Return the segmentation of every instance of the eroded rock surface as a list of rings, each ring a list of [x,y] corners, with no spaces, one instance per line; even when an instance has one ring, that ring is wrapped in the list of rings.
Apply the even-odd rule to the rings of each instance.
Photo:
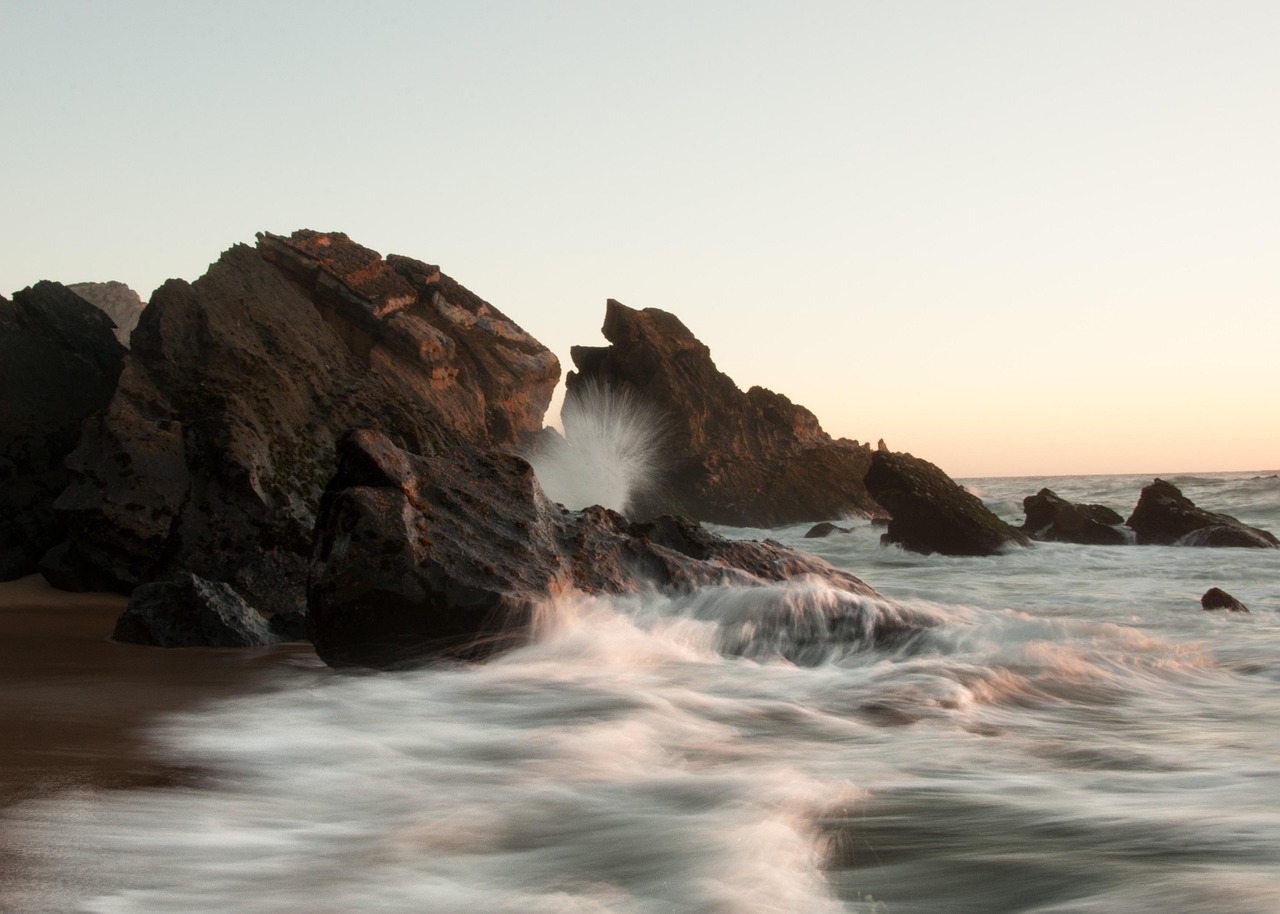
[[[69,480],[63,459],[75,448],[85,419],[107,405],[120,373],[125,350],[115,338],[110,320],[100,311],[59,283],[41,282],[14,295],[12,302],[0,297],[0,580],[10,580],[35,572],[40,557],[66,535],[64,525],[52,505]]]
[[[879,600],[874,590],[853,575],[776,543],[726,540],[685,519],[668,516],[638,524],[600,506],[572,513],[545,498],[529,464],[517,456],[459,448],[422,458],[397,447],[385,436],[368,429],[351,432],[339,445],[338,472],[325,495],[318,522],[309,592],[308,629],[321,657],[335,666],[391,667],[438,657],[480,658],[529,640],[538,610],[548,598],[572,590],[593,594],[618,594],[650,589],[680,593],[716,583],[749,586],[812,577],[843,596],[844,606],[818,625],[848,625],[847,637],[875,639],[920,626],[920,621],[886,607],[861,628],[848,622],[866,602]]]
[[[1245,525],[1229,515],[1207,511],[1198,507],[1173,484],[1158,478],[1142,490],[1137,507],[1125,523],[1135,531],[1138,545],[1174,545],[1232,547],[1276,548],[1280,543],[1271,532]]]
[[[656,487],[635,497],[632,512],[636,517],[674,512],[703,521],[745,526],[771,526],[849,516],[873,516],[883,513],[861,482],[870,463],[870,449],[851,440],[830,438],[810,411],[783,396],[758,386],[744,392],[713,364],[710,351],[674,315],[657,309],[633,310],[611,299],[607,304],[603,332],[609,347],[573,347],[571,354],[577,370],[566,377],[569,394],[589,385],[628,390],[659,413],[666,461],[660,468]]]
[[[1074,503],[1062,498],[1048,488],[1042,488],[1039,492],[1023,499],[1025,515],[1022,531],[1036,540],[1094,545],[1121,545],[1131,541],[1122,527],[1124,520],[1120,514],[1103,505]]]
[[[537,425],[559,374],[556,357],[494,309],[426,264],[404,258],[385,259],[339,234],[300,232],[288,238],[261,235],[258,250],[241,244],[230,249],[194,284],[172,279],[155,292],[132,336],[132,348],[113,399],[68,461],[75,478],[56,505],[69,522],[70,546],[57,554],[57,574],[126,593],[143,583],[186,573],[227,584],[267,616],[304,612],[306,572],[319,497],[333,471],[336,440],[354,425],[375,427],[405,446],[426,454],[462,442],[506,446]]]
[[[899,545],[904,549],[925,554],[938,553],[949,555],[978,556],[996,554],[1011,546],[1029,546],[1030,540],[1025,534],[1001,520],[975,496],[953,481],[937,466],[906,453],[892,452],[886,448],[875,451],[866,478],[867,489],[892,515],[886,533],[881,536],[882,543]]]

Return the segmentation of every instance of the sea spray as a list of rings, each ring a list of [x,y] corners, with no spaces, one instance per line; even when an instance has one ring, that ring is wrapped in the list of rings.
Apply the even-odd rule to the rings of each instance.
[[[538,451],[527,456],[546,495],[573,511],[598,504],[625,514],[637,495],[656,483],[660,470],[664,433],[660,414],[628,390],[593,384],[584,385],[567,396],[561,411],[562,436],[547,436]]]

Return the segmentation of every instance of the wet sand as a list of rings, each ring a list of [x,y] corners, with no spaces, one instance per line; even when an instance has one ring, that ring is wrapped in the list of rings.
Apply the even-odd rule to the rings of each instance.
[[[5,821],[22,803],[76,788],[119,789],[195,782],[200,774],[159,756],[148,743],[147,728],[165,713],[197,708],[201,703],[270,688],[282,667],[318,664],[309,645],[293,644],[260,649],[165,649],[115,643],[109,637],[127,598],[113,594],[72,594],[51,589],[38,575],[0,584],[0,910],[6,910],[5,895],[24,866],[5,834]]]

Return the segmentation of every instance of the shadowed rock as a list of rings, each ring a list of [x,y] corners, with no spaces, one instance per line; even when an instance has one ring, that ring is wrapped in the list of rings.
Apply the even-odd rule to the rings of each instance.
[[[1138,504],[1126,523],[1134,531],[1139,545],[1164,545],[1275,548],[1280,544],[1276,537],[1267,531],[1245,525],[1229,515],[1211,512],[1199,508],[1174,485],[1160,478],[1142,490]]]
[[[836,533],[848,533],[852,532],[851,528],[847,528],[838,526],[829,522],[823,522],[813,526],[804,534],[804,538],[824,538]]]
[[[841,594],[846,618],[878,596],[855,576],[773,542],[729,541],[685,519],[665,515],[647,523],[635,523],[599,506],[574,514],[544,496],[528,463],[512,455],[457,448],[426,458],[408,453],[374,430],[353,431],[339,443],[338,471],[324,497],[318,521],[309,589],[308,630],[320,656],[334,666],[392,667],[438,657],[479,658],[528,641],[539,608],[550,597],[572,590],[593,594],[621,594],[650,588],[679,593],[718,583],[748,586],[812,577]],[[905,612],[882,607],[870,632],[861,628],[847,637],[883,638],[923,624]]]
[[[590,385],[633,392],[637,400],[654,408],[662,419],[666,462],[660,469],[660,485],[635,497],[631,510],[636,517],[675,512],[704,521],[744,526],[773,526],[850,515],[872,516],[883,513],[861,482],[870,461],[870,448],[845,439],[831,439],[810,411],[771,391],[755,386],[745,393],[713,364],[710,352],[674,315],[657,309],[635,310],[609,299],[603,329],[609,347],[573,347],[570,353],[577,369],[565,378],[570,394]]]
[[[1204,610],[1224,610],[1234,612],[1250,612],[1247,608],[1233,596],[1218,588],[1214,587],[1209,589],[1201,598],[1201,605]]]
[[[144,584],[134,590],[127,608],[117,621],[112,637],[118,641],[162,647],[248,647],[265,645],[278,640],[266,620],[229,585],[184,573],[172,579]]]
[[[1094,545],[1121,545],[1130,541],[1124,531],[1116,528],[1123,524],[1123,517],[1104,505],[1074,503],[1062,498],[1048,488],[1043,488],[1035,495],[1026,497],[1023,501],[1026,517],[1021,530],[1036,540]]]
[[[35,572],[41,555],[65,537],[65,525],[53,510],[53,503],[70,479],[63,460],[76,446],[85,419],[107,405],[120,373],[125,350],[114,337],[110,320],[99,310],[57,282],[41,282],[14,295],[12,302],[0,297],[0,580],[10,580]]]
[[[556,357],[494,309],[426,264],[403,257],[386,259],[338,234],[300,232],[289,238],[262,236],[257,250],[240,244],[230,249],[194,284],[172,279],[155,292],[132,336],[132,349],[109,407],[86,430],[78,450],[67,460],[75,477],[56,505],[69,522],[70,547],[51,557],[51,581],[71,574],[121,592],[184,572],[228,584],[265,615],[286,617],[304,612],[306,575],[319,496],[334,471],[333,450],[338,436],[355,425],[375,426],[405,446],[427,453],[461,442],[506,446],[537,425],[559,374]]]
[[[115,325],[115,334],[121,344],[128,347],[132,330],[135,328],[145,304],[131,288],[123,283],[112,281],[108,282],[91,282],[68,284],[69,289],[105,313]]]
[[[873,454],[865,485],[874,497],[892,515],[887,531],[881,538],[882,543],[899,545],[905,549],[919,553],[976,556],[996,554],[1012,545],[1026,546],[1030,541],[1025,534],[996,517],[977,497],[962,488],[935,465],[909,454],[879,449]]]

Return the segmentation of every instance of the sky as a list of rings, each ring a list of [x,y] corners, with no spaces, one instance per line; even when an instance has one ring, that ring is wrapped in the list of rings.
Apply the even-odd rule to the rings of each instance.
[[[829,433],[913,452],[956,476],[1272,471],[1280,467],[1280,2],[1158,0],[806,2],[326,2],[0,2],[0,295],[42,280],[126,282],[145,298],[168,277],[194,280],[230,245],[301,228],[344,232],[366,246],[435,263],[556,351],[567,371],[571,345],[598,345],[606,298],[677,313],[739,386],[765,385],[812,409]]]

